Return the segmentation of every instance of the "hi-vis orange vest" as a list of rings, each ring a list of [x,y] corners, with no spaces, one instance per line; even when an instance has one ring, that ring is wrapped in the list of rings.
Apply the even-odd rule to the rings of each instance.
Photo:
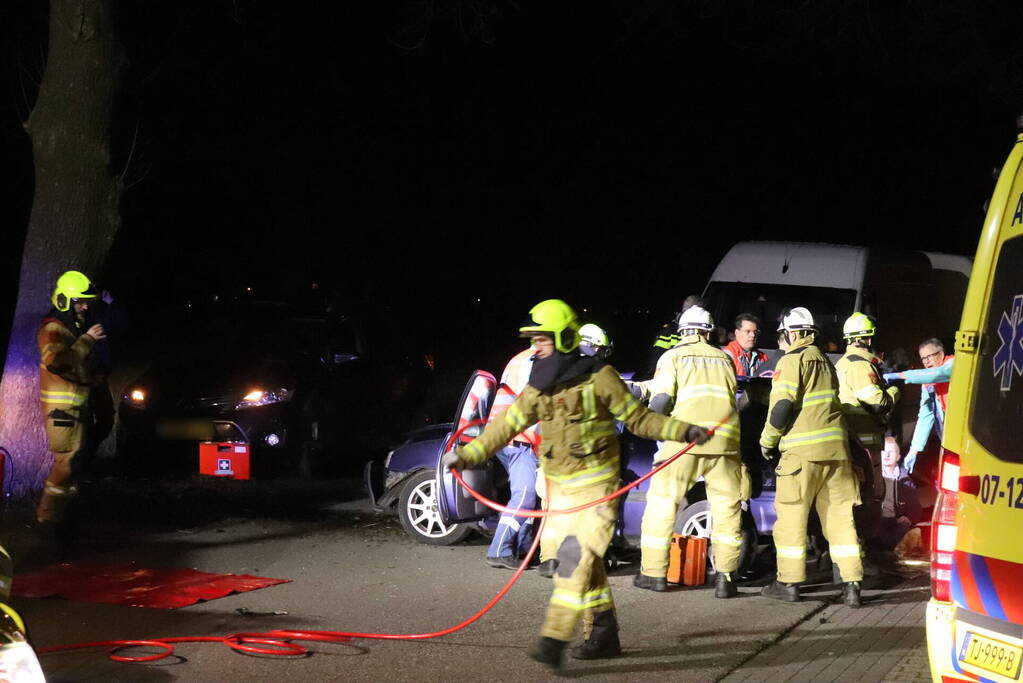
[[[528,382],[532,366],[533,349],[528,348],[515,355],[507,364],[503,372],[491,411],[488,418],[488,424],[504,413],[514,402],[517,397],[525,388]],[[514,437],[513,440],[529,444],[537,448],[541,441],[539,424],[535,424]]]

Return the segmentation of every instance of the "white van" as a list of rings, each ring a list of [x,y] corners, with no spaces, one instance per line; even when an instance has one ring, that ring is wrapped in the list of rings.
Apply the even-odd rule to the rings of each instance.
[[[964,257],[918,251],[816,243],[759,241],[738,243],[729,250],[716,267],[704,292],[704,298],[712,315],[727,329],[731,320],[740,312],[750,312],[763,319],[765,332],[759,343],[764,348],[775,348],[776,340],[771,330],[784,309],[796,306],[808,307],[820,327],[822,344],[828,352],[839,353],[842,349],[841,328],[846,318],[857,310],[877,317],[879,325],[878,349],[903,348],[913,354],[921,341],[930,337],[953,339],[964,296],[970,261]]]

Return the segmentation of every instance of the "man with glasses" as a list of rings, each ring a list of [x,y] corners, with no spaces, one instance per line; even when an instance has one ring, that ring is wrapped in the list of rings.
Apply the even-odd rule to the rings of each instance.
[[[938,338],[930,338],[919,345],[919,355],[924,369],[887,373],[883,376],[886,381],[902,380],[910,384],[923,384],[917,423],[911,441],[911,446],[903,461],[903,465],[908,473],[913,471],[918,453],[925,448],[932,431],[937,426],[936,434],[940,442],[947,408],[947,396],[954,358],[952,354],[946,355],[943,343]]]
[[[760,321],[758,317],[750,313],[741,313],[735,318],[734,333],[734,340],[727,344],[723,349],[732,359],[738,376],[756,376],[758,368],[768,360],[767,355],[756,348],[760,333]]]

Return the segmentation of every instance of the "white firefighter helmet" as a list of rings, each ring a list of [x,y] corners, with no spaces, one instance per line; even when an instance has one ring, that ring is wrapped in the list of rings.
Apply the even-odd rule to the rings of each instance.
[[[605,359],[610,356],[613,349],[613,344],[605,331],[596,324],[589,323],[581,326],[579,330],[580,339],[579,346],[580,353],[587,356],[596,356],[602,359]]]
[[[795,307],[784,313],[780,321],[777,331],[785,331],[814,330],[816,329],[812,315],[809,310],[803,307]]]
[[[680,333],[686,330],[692,330],[708,332],[712,330],[714,326],[713,320],[709,312],[702,307],[694,305],[687,309],[679,316],[678,323],[678,330]]]

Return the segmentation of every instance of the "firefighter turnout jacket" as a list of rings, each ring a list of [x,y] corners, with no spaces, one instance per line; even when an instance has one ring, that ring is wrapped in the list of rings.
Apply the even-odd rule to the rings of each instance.
[[[835,365],[839,384],[839,398],[849,429],[865,447],[875,452],[882,449],[884,442],[884,427],[900,395],[899,387],[889,386],[880,378],[879,359],[868,349],[850,344],[845,354]]]
[[[652,409],[657,412],[671,405],[670,415],[679,420],[707,428],[716,428],[714,436],[704,444],[694,446],[690,451],[691,455],[710,454],[738,455],[739,451],[739,427],[736,406],[737,379],[732,360],[727,353],[711,345],[700,335],[686,335],[678,345],[664,353],[658,362],[654,378],[640,384],[644,398],[648,398]],[[725,423],[717,425],[725,415],[729,416]]]
[[[540,447],[541,465],[546,477],[567,489],[619,478],[619,448],[615,420],[621,421],[635,435],[650,439],[682,441],[689,424],[653,413],[644,407],[629,391],[615,369],[609,365],[543,392],[529,384],[499,420],[490,423],[479,438],[458,449],[458,455],[467,466],[478,464],[491,456],[527,427],[540,421],[543,438]]]
[[[767,449],[776,449],[811,461],[848,460],[847,434],[843,421],[843,414],[838,398],[836,370],[822,351],[814,345],[812,336],[798,339],[778,361],[772,380],[767,422],[761,434],[760,445]]]

